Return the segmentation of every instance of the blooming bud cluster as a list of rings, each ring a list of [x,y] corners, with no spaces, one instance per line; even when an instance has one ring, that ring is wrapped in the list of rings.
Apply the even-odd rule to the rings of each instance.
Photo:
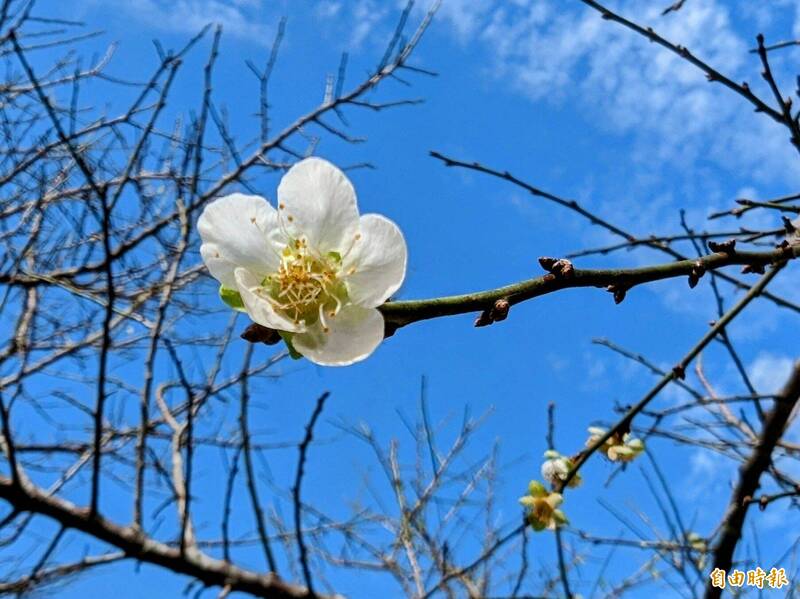
[[[538,532],[544,529],[554,530],[559,526],[568,523],[566,516],[558,507],[563,503],[563,495],[553,492],[548,492],[542,483],[534,480],[529,483],[528,494],[518,500],[527,510],[526,518],[531,527]]]
[[[630,462],[643,452],[645,448],[643,441],[637,438],[632,437],[628,432],[623,435],[616,433],[603,442],[602,446],[598,448],[598,451],[603,452],[610,461]],[[590,436],[586,443],[587,447],[595,445],[602,438],[607,434],[608,430],[598,427],[589,427],[588,431]]]

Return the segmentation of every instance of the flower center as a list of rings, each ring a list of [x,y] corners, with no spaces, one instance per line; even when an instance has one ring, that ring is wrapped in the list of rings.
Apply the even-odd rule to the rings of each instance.
[[[535,504],[532,511],[535,519],[541,522],[547,522],[554,510],[550,504],[545,498],[535,498]]]
[[[324,331],[328,332],[327,319],[335,316],[341,308],[347,297],[346,287],[340,278],[341,257],[333,251],[324,257],[314,255],[303,238],[290,241],[281,253],[281,261],[277,272],[266,277],[264,283],[269,299],[276,310],[295,323],[314,324],[319,320]]]

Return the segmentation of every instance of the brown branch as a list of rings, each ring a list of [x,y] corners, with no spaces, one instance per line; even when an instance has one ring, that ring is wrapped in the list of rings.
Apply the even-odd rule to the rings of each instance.
[[[245,468],[246,483],[262,547],[268,567],[272,572],[276,572],[276,562],[269,542],[263,510],[261,506],[258,494],[256,477],[252,458],[251,437],[249,429],[249,402],[250,396],[248,384],[249,380],[247,373],[252,355],[252,345],[248,345],[245,351],[245,357],[240,376],[240,386],[241,390],[240,403],[239,424],[241,436],[242,450]]]
[[[323,409],[325,402],[329,396],[330,392],[324,392],[317,400],[315,408],[307,425],[305,435],[299,446],[299,458],[296,472],[295,483],[292,490],[294,509],[295,534],[299,552],[299,556],[305,581],[310,595],[314,595],[311,573],[308,562],[308,552],[303,538],[302,527],[302,516],[301,485],[305,470],[305,465],[308,448],[313,438],[314,427]]]
[[[770,411],[767,413],[759,440],[750,457],[741,467],[738,483],[732,494],[728,507],[722,521],[721,534],[713,550],[713,567],[726,571],[730,569],[736,547],[742,535],[742,530],[748,509],[752,502],[750,500],[758,489],[761,475],[770,467],[772,454],[785,429],[794,408],[800,399],[800,362],[796,362],[790,377]],[[720,597],[722,590],[711,585],[709,580],[705,593],[705,599],[714,599]]]
[[[17,512],[29,512],[49,517],[66,528],[77,530],[120,549],[129,557],[166,568],[174,572],[191,576],[207,586],[230,587],[232,591],[246,592],[258,597],[266,597],[278,599],[295,599],[308,597],[307,588],[285,582],[273,573],[258,574],[210,557],[198,552],[182,553],[179,547],[169,546],[146,536],[133,526],[119,526],[85,508],[81,508],[59,497],[49,495],[30,484],[18,485],[4,476],[0,476],[0,498],[8,502]]]
[[[65,579],[96,567],[124,560],[127,556],[122,552],[116,552],[103,555],[87,557],[77,562],[55,566],[50,568],[38,570],[16,580],[0,582],[0,595],[9,594],[17,594],[17,596],[24,596],[34,590],[41,590],[42,585],[63,583]]]

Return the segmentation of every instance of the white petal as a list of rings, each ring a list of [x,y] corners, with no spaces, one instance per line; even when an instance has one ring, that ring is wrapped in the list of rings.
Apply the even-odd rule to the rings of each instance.
[[[395,223],[380,215],[368,214],[360,218],[360,230],[361,236],[344,260],[343,270],[346,274],[351,268],[355,268],[355,272],[346,278],[350,301],[365,307],[377,307],[384,303],[401,285],[405,276],[407,261],[407,247],[402,233]]]
[[[198,220],[197,227],[203,242],[200,249],[202,258],[212,275],[221,283],[227,287],[236,288],[234,270],[238,267],[243,267],[258,274],[267,274],[278,269],[279,257],[269,240],[279,230],[276,211],[263,197],[235,193],[215,200],[206,207]]]
[[[358,212],[355,190],[343,172],[327,161],[312,157],[303,160],[292,166],[282,179],[277,190],[279,208],[284,226],[296,237],[306,236],[310,246],[323,254],[333,251],[341,251],[343,247],[349,244],[358,231]]]
[[[262,278],[244,268],[235,268],[235,275],[236,287],[242,298],[247,313],[254,322],[263,326],[282,331],[297,332],[302,330],[301,326],[275,312],[269,301],[257,295],[256,291],[260,286]]]
[[[373,352],[384,338],[384,320],[382,314],[375,309],[350,305],[343,308],[336,317],[326,319],[330,331],[324,332],[319,324],[305,333],[293,335],[292,341],[296,350],[315,363],[328,366],[344,366],[363,360]]]

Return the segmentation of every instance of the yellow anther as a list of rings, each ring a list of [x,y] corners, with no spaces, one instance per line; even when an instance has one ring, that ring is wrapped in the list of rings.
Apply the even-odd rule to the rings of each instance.
[[[304,323],[308,325],[318,322],[321,329],[325,332],[329,332],[327,317],[334,317],[342,307],[346,291],[339,279],[340,262],[321,257],[309,248],[306,238],[290,240],[280,253],[281,258],[277,271],[264,279],[262,290],[263,295],[272,305],[274,309],[296,324]]]

